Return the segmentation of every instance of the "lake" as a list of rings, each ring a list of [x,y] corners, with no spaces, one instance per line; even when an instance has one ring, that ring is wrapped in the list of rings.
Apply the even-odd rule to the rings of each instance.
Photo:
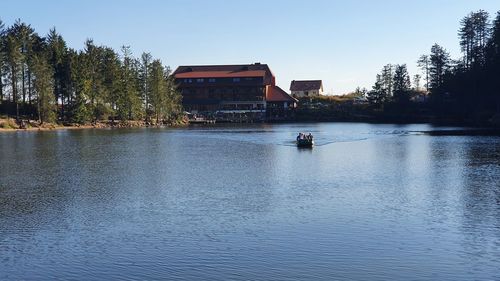
[[[370,280],[500,280],[500,136],[471,133],[463,128],[355,123],[313,123],[309,124],[275,124],[198,127],[175,129],[109,129],[0,133],[0,280]],[[311,149],[298,149],[293,141],[299,131],[312,132],[317,145]]]

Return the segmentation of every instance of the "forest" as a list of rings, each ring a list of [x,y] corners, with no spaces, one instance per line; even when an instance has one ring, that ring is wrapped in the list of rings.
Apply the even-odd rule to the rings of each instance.
[[[142,120],[150,124],[159,124],[175,122],[182,116],[181,97],[177,91],[169,67],[163,65],[159,59],[154,59],[150,53],[144,53],[138,58],[133,57],[130,46],[123,46],[119,53],[109,47],[96,45],[92,39],[87,39],[82,50],[76,50],[68,47],[63,37],[53,28],[44,36],[39,35],[30,25],[18,20],[11,26],[6,26],[0,19],[0,116],[12,118],[19,124],[25,120],[33,120],[39,124],[49,123],[74,124],[91,124],[101,120],[114,121]]]
[[[376,76],[376,81],[371,91],[360,91],[365,94],[370,104],[370,110],[397,116],[407,114],[426,116],[432,115],[437,118],[444,118],[460,122],[470,122],[478,124],[484,124],[492,122],[500,123],[500,10],[492,21],[487,12],[480,10],[466,15],[460,22],[458,33],[462,57],[453,60],[446,49],[442,46],[435,44],[430,48],[430,53],[421,55],[417,62],[422,73],[410,77],[406,64],[389,64],[383,67],[381,73]]]

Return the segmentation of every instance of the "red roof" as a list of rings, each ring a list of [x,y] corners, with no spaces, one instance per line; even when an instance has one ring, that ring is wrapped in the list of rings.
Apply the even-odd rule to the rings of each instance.
[[[176,79],[177,78],[221,78],[228,77],[226,78],[243,77],[263,77],[267,74],[265,70],[244,70],[242,71],[196,71],[179,73],[175,74]]]
[[[267,87],[266,85],[266,101],[271,102],[297,102],[298,100],[294,98],[287,93],[279,87],[277,86],[272,85],[268,85]]]

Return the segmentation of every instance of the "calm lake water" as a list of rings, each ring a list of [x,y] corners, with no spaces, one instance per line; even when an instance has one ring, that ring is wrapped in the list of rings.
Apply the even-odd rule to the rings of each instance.
[[[222,126],[178,129],[76,130],[45,132],[0,133],[0,280],[379,280],[500,280],[500,137],[465,133],[458,128],[438,128],[427,125],[383,125],[336,123],[315,124]],[[313,132],[317,145],[312,149],[298,149],[292,142],[299,131]]]

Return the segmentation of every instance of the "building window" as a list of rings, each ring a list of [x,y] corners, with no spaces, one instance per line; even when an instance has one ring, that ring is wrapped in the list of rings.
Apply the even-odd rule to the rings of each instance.
[[[233,78],[233,82],[240,82],[240,78]]]
[[[200,83],[204,82],[204,79],[203,78],[200,78],[196,79],[197,84],[198,83]]]
[[[215,83],[216,81],[216,79],[214,78],[209,78],[208,82],[211,83]]]

